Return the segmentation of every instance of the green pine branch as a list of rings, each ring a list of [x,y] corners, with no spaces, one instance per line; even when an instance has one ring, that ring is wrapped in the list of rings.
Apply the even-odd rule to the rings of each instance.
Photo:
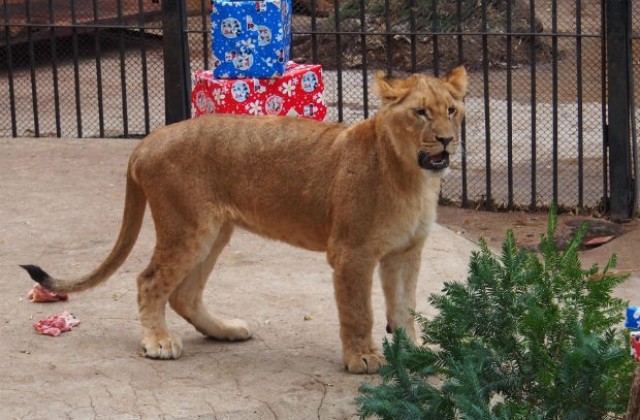
[[[396,330],[392,340],[385,340],[383,349],[388,363],[381,371],[382,383],[378,385],[364,384],[356,400],[361,418],[373,416],[385,419],[603,419],[622,415],[627,407],[633,365],[623,332],[616,328],[622,319],[626,302],[612,296],[613,289],[627,277],[610,273],[616,262],[614,255],[602,271],[596,266],[584,269],[577,255],[586,230],[584,225],[564,250],[558,249],[555,239],[557,217],[553,210],[549,214],[547,232],[540,239],[539,253],[518,249],[512,232],[508,231],[500,256],[493,255],[484,240],[470,258],[468,281],[446,283],[441,294],[432,294],[428,300],[439,312],[432,320],[420,315],[415,316],[422,330],[423,346],[415,346],[402,330]]]

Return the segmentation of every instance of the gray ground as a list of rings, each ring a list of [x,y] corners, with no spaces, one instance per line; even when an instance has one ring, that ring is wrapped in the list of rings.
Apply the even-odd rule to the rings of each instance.
[[[127,155],[137,142],[120,140],[56,140],[0,139],[0,292],[3,298],[0,304],[2,336],[0,343],[0,418],[111,418],[336,419],[352,418],[356,410],[353,399],[363,381],[376,381],[377,377],[345,374],[341,362],[336,309],[334,305],[330,271],[323,254],[304,251],[238,231],[222,256],[206,291],[206,302],[223,316],[244,318],[253,326],[254,339],[240,343],[217,342],[203,337],[169,309],[169,326],[184,337],[184,355],[178,361],[155,361],[139,356],[135,278],[149,260],[154,241],[153,229],[148,217],[139,240],[128,260],[106,285],[72,297],[64,303],[33,304],[25,298],[33,283],[17,264],[36,263],[57,276],[77,276],[93,268],[110,250],[120,225]],[[437,227],[423,254],[425,262],[421,275],[419,309],[429,314],[426,298],[431,291],[439,291],[444,280],[463,279],[467,270],[467,260],[474,244],[444,227]],[[55,338],[35,334],[31,323],[64,310],[74,313],[83,323],[72,331]],[[377,281],[374,294],[376,322],[374,331],[379,342],[384,335],[384,305]]]

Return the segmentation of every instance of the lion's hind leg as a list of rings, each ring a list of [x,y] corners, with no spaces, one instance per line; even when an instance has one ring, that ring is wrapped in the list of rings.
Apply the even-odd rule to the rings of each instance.
[[[143,328],[141,344],[146,357],[161,359],[175,359],[181,356],[182,350],[182,339],[168,330],[165,317],[165,310],[168,299],[178,283],[177,279],[185,278],[183,272],[189,272],[185,269],[186,263],[168,263],[162,258],[158,257],[159,253],[157,251],[150,264],[138,277],[138,295],[139,317]]]
[[[249,339],[251,335],[249,326],[245,321],[237,319],[222,319],[211,314],[204,305],[202,299],[204,287],[220,253],[229,241],[233,230],[233,225],[228,223],[221,228],[211,248],[209,255],[192,270],[170,296],[170,304],[173,309],[189,322],[200,332],[205,335],[216,339],[233,341]]]
[[[141,344],[146,357],[164,359],[175,359],[181,356],[182,350],[182,341],[180,337],[169,332],[165,318],[165,309],[170,298],[190,274],[206,260],[220,232],[219,226],[214,223],[203,224],[198,228],[185,228],[177,236],[167,229],[165,225],[156,223],[156,230],[157,242],[153,257],[149,265],[138,277],[138,294],[139,316],[143,328]]]

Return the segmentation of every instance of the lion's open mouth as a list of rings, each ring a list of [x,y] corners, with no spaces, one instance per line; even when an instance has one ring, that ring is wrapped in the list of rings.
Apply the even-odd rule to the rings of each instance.
[[[438,171],[447,168],[449,165],[449,152],[442,152],[438,154],[431,156],[422,150],[418,152],[418,163],[421,168],[428,170]]]

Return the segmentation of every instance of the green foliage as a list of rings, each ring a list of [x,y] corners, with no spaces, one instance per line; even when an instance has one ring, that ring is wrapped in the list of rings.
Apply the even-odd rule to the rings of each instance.
[[[597,266],[584,270],[577,256],[585,233],[585,225],[564,251],[557,248],[554,239],[557,218],[552,210],[549,217],[547,233],[541,237],[540,254],[518,249],[512,232],[508,232],[500,257],[494,256],[483,241],[471,258],[467,283],[446,283],[442,294],[433,294],[429,301],[440,313],[430,320],[418,315],[417,319],[422,329],[424,345],[417,347],[402,330],[396,330],[392,341],[385,340],[383,349],[388,363],[380,372],[383,381],[380,385],[364,384],[357,399],[360,417],[377,416],[384,419],[591,419],[610,418],[625,412],[634,364],[629,355],[624,334],[615,328],[622,319],[626,302],[611,296],[614,287],[626,279],[609,271],[616,263],[614,255],[601,273]]]

